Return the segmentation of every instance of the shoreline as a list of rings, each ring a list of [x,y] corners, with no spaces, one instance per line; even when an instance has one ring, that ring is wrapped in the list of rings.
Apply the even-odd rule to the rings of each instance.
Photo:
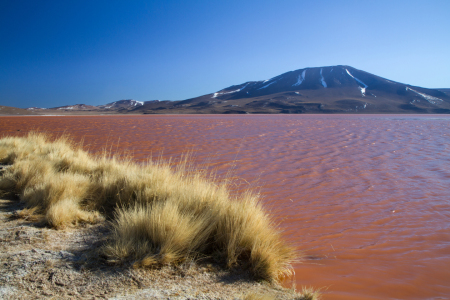
[[[224,185],[214,185],[201,173],[190,170],[187,161],[175,169],[160,162],[150,162],[146,165],[137,165],[129,159],[119,160],[106,154],[95,158],[65,137],[53,139],[40,133],[29,133],[27,137],[4,137],[0,141],[0,262],[3,267],[0,273],[0,296],[5,299],[36,298],[61,295],[65,298],[158,299],[281,299],[318,299],[318,292],[303,289],[302,295],[280,286],[281,278],[292,279],[291,264],[296,254],[294,249],[284,243],[269,216],[258,203],[258,197],[248,192],[237,199],[232,198]]]
[[[125,266],[108,265],[92,254],[106,237],[106,222],[93,225],[85,224],[81,227],[56,230],[42,226],[32,221],[15,217],[16,211],[23,208],[19,201],[0,198],[0,265],[0,299],[41,299],[52,297],[71,299],[150,299],[244,299],[249,295],[269,295],[271,299],[302,299],[294,290],[265,282],[255,282],[248,273],[221,269],[214,265],[191,262],[177,267],[168,265],[158,269],[136,269]]]

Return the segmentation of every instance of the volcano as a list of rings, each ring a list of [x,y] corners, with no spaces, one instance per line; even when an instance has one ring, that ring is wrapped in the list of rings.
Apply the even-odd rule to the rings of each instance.
[[[132,111],[140,111],[144,113],[450,113],[450,96],[442,89],[429,89],[400,83],[348,66],[339,65],[326,67],[306,68],[284,73],[267,80],[251,81],[231,86],[209,94],[181,101],[165,101],[146,103]]]

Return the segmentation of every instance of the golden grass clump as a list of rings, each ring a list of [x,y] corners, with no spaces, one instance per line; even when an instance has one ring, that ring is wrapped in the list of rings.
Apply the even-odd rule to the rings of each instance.
[[[26,137],[5,137],[0,140],[0,164],[6,165],[0,178],[0,191],[5,194],[17,195],[27,208],[23,210],[23,215],[33,214],[50,226],[60,228],[81,222],[95,223],[105,218],[111,218],[111,236],[101,250],[110,262],[132,262],[134,267],[142,267],[172,263],[176,264],[200,256],[218,258],[229,267],[241,266],[249,269],[256,277],[274,281],[291,274],[291,263],[294,258],[294,250],[283,242],[271,219],[262,208],[256,195],[247,192],[236,199],[231,197],[224,184],[216,185],[206,178],[203,173],[188,171],[186,160],[175,169],[161,162],[149,162],[144,165],[134,164],[130,158],[121,159],[105,154],[93,157],[66,137],[54,139],[39,133],[31,133]]]
[[[296,300],[320,300],[322,297],[321,290],[322,290],[321,288],[317,289],[315,289],[311,287],[307,288],[308,287],[303,287],[301,293],[300,292],[301,296]]]

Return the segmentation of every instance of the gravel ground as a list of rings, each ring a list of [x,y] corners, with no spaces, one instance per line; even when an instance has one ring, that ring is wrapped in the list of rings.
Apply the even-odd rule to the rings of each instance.
[[[97,250],[106,238],[108,231],[107,223],[80,226],[57,231],[40,225],[34,221],[17,218],[15,212],[21,209],[19,201],[1,199],[0,207],[0,299],[202,299],[242,299],[246,295],[273,295],[273,299],[302,299],[292,290],[252,280],[247,273],[225,270],[206,262],[191,262],[178,266],[166,266],[160,269],[134,269],[128,266],[109,265],[97,254]]]

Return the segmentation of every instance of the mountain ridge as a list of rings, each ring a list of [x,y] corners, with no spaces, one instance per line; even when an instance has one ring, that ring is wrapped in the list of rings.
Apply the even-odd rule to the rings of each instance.
[[[431,89],[405,84],[391,80],[345,65],[311,67],[289,71],[266,80],[249,81],[224,88],[218,91],[185,100],[173,101],[167,100],[163,101],[155,100],[142,102],[130,99],[116,101],[103,105],[94,106],[82,104],[70,105],[46,109],[45,113],[57,112],[69,114],[74,113],[94,113],[177,114],[187,113],[208,114],[261,113],[450,113],[450,88]],[[44,109],[30,108],[34,113],[38,113]]]

